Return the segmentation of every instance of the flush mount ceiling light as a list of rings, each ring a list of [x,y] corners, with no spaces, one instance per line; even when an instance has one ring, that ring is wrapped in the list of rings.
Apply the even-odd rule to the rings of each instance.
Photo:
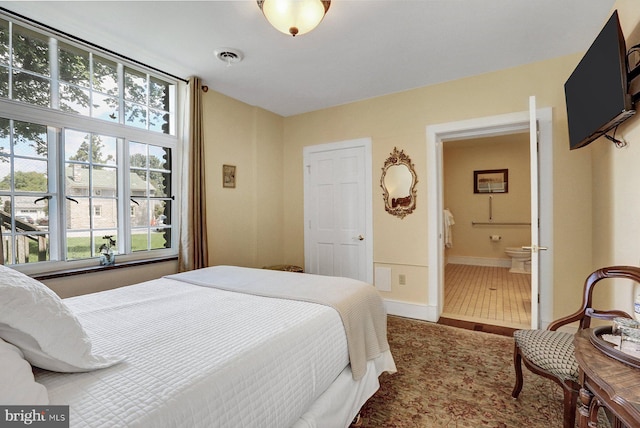
[[[311,0],[257,0],[258,5],[269,22],[273,27],[282,32],[294,36],[304,34],[314,29],[323,19],[330,6],[331,1]]]

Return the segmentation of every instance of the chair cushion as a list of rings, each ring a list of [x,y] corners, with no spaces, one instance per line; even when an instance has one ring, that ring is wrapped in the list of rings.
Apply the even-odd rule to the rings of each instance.
[[[578,380],[578,364],[575,358],[573,340],[574,334],[556,331],[542,330],[518,330],[514,332],[514,339],[522,354],[528,361],[554,375],[563,381],[568,379],[577,382]]]

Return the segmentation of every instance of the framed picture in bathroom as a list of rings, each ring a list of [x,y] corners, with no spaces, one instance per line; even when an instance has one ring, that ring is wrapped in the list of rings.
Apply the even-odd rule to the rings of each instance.
[[[474,193],[508,193],[508,169],[497,169],[495,170],[480,170],[474,171]]]

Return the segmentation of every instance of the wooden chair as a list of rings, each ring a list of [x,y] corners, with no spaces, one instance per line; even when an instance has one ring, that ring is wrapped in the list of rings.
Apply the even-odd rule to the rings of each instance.
[[[609,320],[618,317],[632,318],[626,312],[618,310],[603,311],[592,308],[592,297],[595,284],[604,279],[624,278],[640,282],[640,267],[624,266],[613,266],[599,269],[589,275],[585,281],[582,305],[581,309],[571,315],[555,321],[545,330],[517,330],[514,334],[515,343],[514,352],[514,366],[516,374],[516,383],[512,392],[512,397],[517,398],[521,391],[523,384],[522,362],[532,372],[550,379],[562,386],[564,395],[564,407],[563,428],[575,428],[576,405],[580,387],[578,380],[578,364],[575,358],[573,342],[574,334],[570,333],[557,331],[558,327],[575,322],[579,322],[578,329],[590,328],[591,318]]]

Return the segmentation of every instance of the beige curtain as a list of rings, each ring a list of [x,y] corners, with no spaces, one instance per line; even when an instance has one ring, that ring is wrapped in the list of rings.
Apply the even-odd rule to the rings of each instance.
[[[202,94],[202,83],[199,77],[191,77],[188,84],[188,115],[185,121],[186,135],[184,141],[185,148],[182,173],[182,197],[179,254],[179,272],[202,268],[208,266],[208,252],[206,218],[206,205],[205,200],[206,194],[205,179]]]

